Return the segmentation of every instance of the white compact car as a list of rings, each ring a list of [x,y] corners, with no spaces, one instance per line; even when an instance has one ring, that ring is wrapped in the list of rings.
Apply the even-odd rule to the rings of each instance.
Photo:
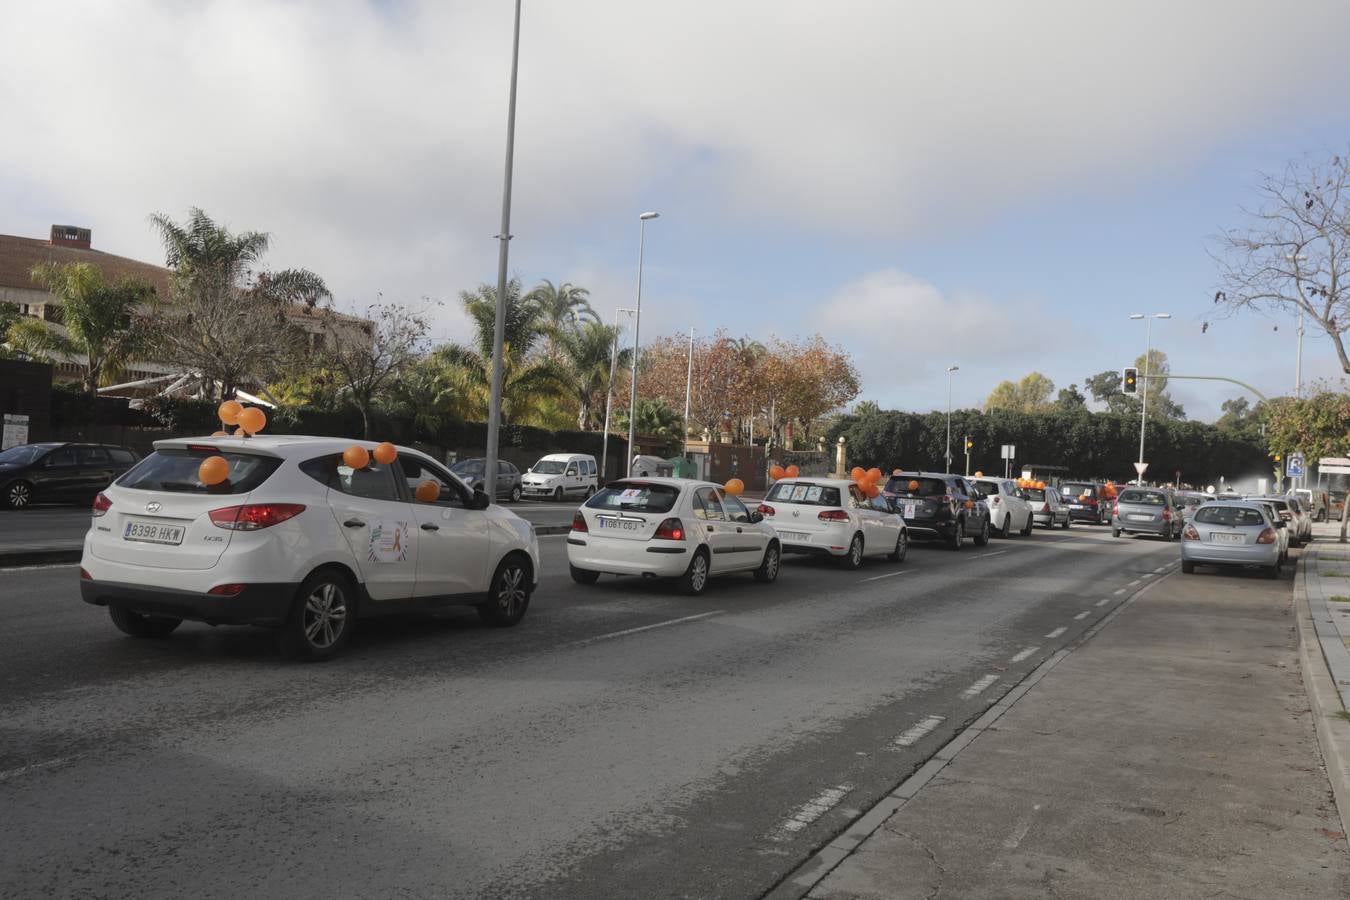
[[[560,453],[542,456],[522,477],[522,490],[525,498],[562,500],[567,496],[590,497],[598,488],[598,467],[592,455]]]
[[[908,547],[908,532],[904,521],[884,495],[869,499],[856,483],[848,479],[781,479],[771,487],[758,509],[777,532],[784,553],[818,554],[836,558],[847,569],[859,569],[865,556],[884,556],[895,562],[904,561]]]
[[[589,499],[575,514],[567,545],[571,577],[580,584],[593,584],[603,573],[678,579],[682,592],[696,596],[705,590],[709,576],[735,572],[752,572],[758,581],[774,582],[780,569],[781,549],[777,534],[759,512],[749,510],[737,497],[726,494],[720,486],[702,481],[672,478],[637,478],[612,482]]]
[[[990,527],[1000,538],[1008,538],[1014,530],[1024,536],[1032,533],[1034,522],[1032,507],[1019,491],[1014,481],[1006,478],[979,477],[971,480],[977,489],[983,493],[990,510]]]
[[[156,442],[155,451],[108,487],[97,497],[81,563],[81,592],[86,603],[107,606],[116,627],[137,637],[164,637],[186,619],[215,624],[247,624],[275,627],[285,650],[296,659],[330,658],[347,642],[357,617],[471,604],[489,625],[514,626],[524,615],[540,572],[538,544],[531,524],[468,488],[445,468],[420,452],[399,446],[395,461],[355,470],[344,464],[342,452],[356,443],[373,451],[374,442],[297,436],[180,438]],[[227,480],[210,487],[199,481],[199,465],[210,456],[224,457],[229,467]],[[417,499],[417,487],[429,480],[439,485],[439,497],[426,503]]]

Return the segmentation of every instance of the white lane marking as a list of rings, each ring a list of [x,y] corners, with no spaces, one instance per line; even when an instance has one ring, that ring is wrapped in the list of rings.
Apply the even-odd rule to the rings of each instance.
[[[894,572],[888,573],[882,575],[861,579],[859,583],[869,582],[892,577],[903,574],[906,574],[914,570],[899,570]]]
[[[1117,596],[1125,594],[1127,592],[1127,588],[1122,588],[1113,592],[1114,595]]]
[[[1140,578],[1129,582],[1127,586],[1138,586],[1141,582]]]
[[[9,567],[0,567],[0,572],[8,573],[13,572],[43,570],[71,568],[78,568],[79,563],[54,563],[52,564],[40,564]]]
[[[1154,570],[1154,574],[1159,574],[1167,570],[1167,566],[1160,566]]]
[[[618,631],[580,640],[565,646],[579,646],[651,630],[701,619],[723,613],[723,609],[651,624]]]
[[[1003,846],[1005,849],[1012,850],[1016,849],[1025,838],[1032,824],[1032,816],[1026,816],[1019,820],[1014,829],[1004,841]],[[1033,812],[1039,811],[1041,805],[1037,804],[1033,806]]]
[[[1087,618],[1091,614],[1090,611],[1084,611],[1074,616],[1074,620],[1081,620]]]
[[[962,699],[969,699],[978,695],[998,681],[999,675],[987,675],[980,679],[961,693]]]
[[[1154,577],[1154,573],[1144,573],[1141,575],[1141,579],[1145,579],[1147,578]]]
[[[778,825],[771,837],[777,841],[787,840],[810,825],[835,806],[849,793],[855,788],[852,784],[845,783],[822,792],[800,807]]]
[[[1103,598],[1095,604],[1097,607],[1101,607],[1113,602],[1113,598]]]
[[[1008,552],[1007,550],[999,550],[973,556],[972,559],[981,559],[999,555]]]
[[[1051,632],[1045,635],[1046,638],[1051,639],[1059,637],[1067,631],[1067,627],[1058,627]]]
[[[62,757],[31,764],[8,770],[0,771],[0,783],[9,780],[34,772],[58,766],[72,761],[75,757]]]
[[[911,746],[930,733],[945,720],[944,716],[930,715],[903,733],[892,743],[896,746],[901,747]]]
[[[1020,662],[1034,655],[1040,648],[1036,646],[1026,648],[1015,655],[1011,659],[1012,663]]]

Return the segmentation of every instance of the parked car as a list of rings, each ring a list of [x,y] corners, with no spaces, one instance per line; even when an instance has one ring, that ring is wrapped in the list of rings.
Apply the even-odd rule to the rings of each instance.
[[[1278,578],[1282,570],[1277,530],[1286,526],[1284,522],[1271,520],[1263,504],[1251,501],[1231,501],[1205,504],[1198,509],[1182,533],[1181,552],[1183,574],[1193,574],[1197,565],[1230,566],[1253,566],[1261,568],[1270,578]]]
[[[1346,499],[1346,491],[1342,490],[1330,490],[1328,493],[1328,505],[1329,517],[1335,520],[1339,520],[1342,516]]]
[[[1158,488],[1129,487],[1120,491],[1113,508],[1112,531],[1114,538],[1123,534],[1152,534],[1160,536],[1169,541],[1175,539],[1182,529],[1173,497],[1169,491]]]
[[[1305,543],[1304,534],[1304,524],[1306,516],[1298,506],[1296,500],[1288,496],[1273,496],[1249,495],[1243,499],[1267,503],[1274,507],[1282,521],[1286,522],[1289,529],[1289,543],[1293,546],[1301,546]]]
[[[982,494],[989,509],[991,526],[994,533],[1001,538],[1007,538],[1015,531],[1023,535],[1030,535],[1034,524],[1031,506],[1012,479],[989,477],[980,477],[972,480],[973,486]]]
[[[1069,529],[1072,520],[1069,509],[1058,490],[1048,484],[1044,489],[1033,487],[1021,489],[1031,507],[1034,525],[1052,529],[1057,525],[1064,529]]]
[[[603,573],[677,579],[681,591],[692,596],[703,593],[711,576],[735,572],[751,572],[759,582],[773,582],[778,576],[782,552],[776,530],[759,514],[715,484],[690,479],[646,478],[617,480],[606,485],[577,510],[566,542],[571,578],[581,584],[594,584]]]
[[[1287,561],[1290,544],[1290,529],[1286,527],[1277,527],[1277,534],[1281,561]],[[1265,509],[1270,519],[1278,525],[1285,523],[1275,506],[1271,503],[1260,501],[1250,501],[1260,503]]]
[[[1312,529],[1313,517],[1297,496],[1291,493],[1286,495],[1290,508],[1294,515],[1295,529],[1301,544],[1305,544],[1313,541],[1313,533]]]
[[[1111,517],[1111,504],[1105,495],[1105,486],[1104,482],[1086,481],[1068,481],[1060,483],[1058,492],[1063,503],[1067,507],[1071,521],[1080,521],[1089,524],[1109,524]]]
[[[164,638],[186,619],[215,625],[246,624],[276,628],[283,649],[294,658],[317,661],[341,652],[358,617],[471,604],[487,624],[511,627],[524,616],[539,573],[539,544],[529,523],[475,491],[429,457],[401,446],[394,462],[354,470],[343,462],[343,452],[355,443],[372,450],[375,442],[298,436],[257,436],[250,438],[191,438],[156,441],[155,451],[97,496],[81,562],[81,594],[86,603],[107,606],[114,625],[130,636]],[[199,465],[213,455],[228,462],[228,478],[210,487],[200,481]],[[435,492],[417,488],[434,481]]]
[[[959,475],[921,472],[897,472],[888,479],[884,491],[904,518],[910,538],[914,540],[922,539],[939,540],[955,551],[962,548],[965,537],[972,537],[977,547],[988,544],[991,530],[989,505],[980,498],[976,488]]]
[[[782,479],[772,486],[757,510],[775,529],[784,553],[816,554],[835,558],[847,569],[859,569],[865,556],[884,556],[894,562],[904,561],[908,547],[908,533],[904,520],[883,494],[871,499],[850,479]]]
[[[514,503],[520,501],[523,493],[521,473],[515,465],[506,460],[497,460],[497,477],[495,493],[498,500],[504,499]],[[450,471],[457,476],[472,490],[483,489],[487,461],[483,458],[472,458],[458,461],[450,467]]]
[[[110,444],[90,443],[51,442],[20,445],[0,453],[0,505],[15,509],[22,509],[39,502],[58,502],[88,504],[96,494],[139,460],[139,455],[127,448]]]
[[[523,495],[528,498],[562,500],[568,496],[590,497],[598,489],[598,467],[592,455],[560,453],[546,455],[536,462],[522,477]]]
[[[1183,523],[1190,518],[1199,507],[1208,502],[1213,502],[1216,498],[1201,491],[1179,491],[1174,493],[1174,504],[1182,518]]]
[[[1316,488],[1300,489],[1293,492],[1299,499],[1302,506],[1311,516],[1314,522],[1326,522],[1330,516],[1331,503],[1329,495],[1326,490]]]

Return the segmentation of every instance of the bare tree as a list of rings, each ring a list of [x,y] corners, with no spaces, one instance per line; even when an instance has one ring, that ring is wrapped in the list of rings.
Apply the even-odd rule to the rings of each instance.
[[[1343,337],[1350,324],[1350,233],[1350,157],[1335,154],[1328,160],[1290,163],[1281,176],[1265,176],[1257,191],[1262,202],[1254,209],[1243,209],[1250,221],[1245,228],[1225,230],[1219,238],[1219,252],[1214,255],[1220,271],[1220,288],[1213,299],[1228,315],[1247,309],[1302,313],[1331,338],[1344,371],[1350,374],[1350,360]]]
[[[419,358],[426,342],[428,324],[423,317],[397,304],[375,304],[368,312],[368,322],[339,314],[328,307],[321,316],[326,336],[324,355],[326,365],[338,375],[344,389],[361,412],[364,438],[370,438],[371,412],[377,399],[394,384],[398,376]]]

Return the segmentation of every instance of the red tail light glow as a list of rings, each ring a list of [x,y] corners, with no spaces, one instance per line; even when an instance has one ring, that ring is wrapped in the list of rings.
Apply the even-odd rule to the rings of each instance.
[[[1113,502],[1112,511],[1112,515],[1118,515],[1119,511],[1118,500]]]
[[[1184,540],[1196,541],[1200,540],[1200,535],[1193,525],[1187,525],[1183,532],[1182,536]]]
[[[1170,521],[1172,517],[1170,508],[1164,507],[1162,514],[1162,519],[1165,521]]]
[[[678,518],[670,517],[661,522],[653,536],[653,539],[659,539],[681,541],[685,540],[685,532],[682,521]]]
[[[213,454],[218,453],[218,448],[210,445],[196,444],[190,444],[185,448],[189,451],[194,452],[203,452]]]
[[[772,517],[776,515],[776,510],[771,506],[761,503],[757,508],[758,512],[765,517]]]
[[[826,510],[818,513],[818,520],[825,521],[847,522],[849,519],[847,512],[843,510]]]
[[[92,510],[92,516],[96,518],[105,515],[112,505],[112,501],[103,493],[99,493],[93,501]]]
[[[305,506],[301,504],[251,504],[221,508],[210,511],[208,514],[214,526],[228,530],[253,531],[273,526],[292,518],[304,511]]]
[[[1051,512],[1050,506],[1047,501],[1043,506],[1041,512],[1047,514]]]
[[[208,590],[208,594],[219,596],[237,596],[244,590],[245,585],[241,583],[227,583],[214,586]]]
[[[1261,544],[1273,544],[1277,542],[1277,534],[1274,529],[1268,527],[1263,530],[1257,538],[1256,543]]]
[[[571,527],[572,531],[584,533],[589,533],[588,525],[584,516],[579,510],[574,515]]]
[[[82,566],[80,569],[80,576],[81,580],[92,580],[91,574],[85,569]]]

